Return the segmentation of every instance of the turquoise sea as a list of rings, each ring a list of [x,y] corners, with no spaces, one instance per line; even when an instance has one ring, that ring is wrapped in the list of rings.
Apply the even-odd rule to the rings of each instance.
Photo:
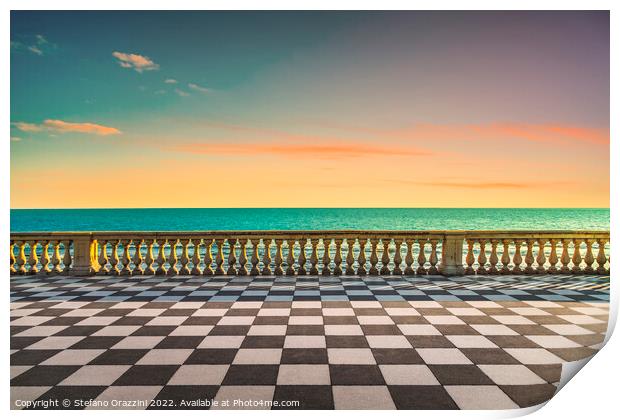
[[[361,230],[448,230],[453,229],[476,230],[549,230],[553,229],[570,230],[610,230],[610,212],[608,208],[565,208],[561,209],[509,208],[229,208],[174,208],[157,209],[14,209],[10,211],[10,227],[12,232],[39,231],[110,231],[114,230],[157,231],[184,230]]]

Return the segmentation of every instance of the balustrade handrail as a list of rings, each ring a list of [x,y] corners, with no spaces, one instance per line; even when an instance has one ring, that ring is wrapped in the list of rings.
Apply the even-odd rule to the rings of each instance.
[[[318,275],[356,274],[361,275],[442,274],[447,275],[480,274],[609,273],[609,231],[595,230],[313,230],[247,230],[243,231],[214,230],[210,231],[103,231],[81,232],[11,232],[11,274],[63,273],[77,275],[100,274],[134,274],[257,275]]]

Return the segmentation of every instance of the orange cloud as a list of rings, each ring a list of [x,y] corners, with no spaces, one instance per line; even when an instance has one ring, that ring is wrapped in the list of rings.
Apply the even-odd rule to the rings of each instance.
[[[192,143],[177,146],[173,150],[195,154],[220,155],[248,155],[267,154],[298,158],[311,157],[328,159],[347,158],[352,158],[370,155],[397,156],[427,156],[432,154],[425,150],[397,147],[384,147],[350,143],[320,144],[315,143],[297,144],[276,143],[266,144],[257,143],[239,144],[213,143]]]
[[[538,182],[534,183],[518,182],[445,182],[441,181],[431,182],[416,182],[404,180],[387,180],[390,182],[401,183],[411,185],[431,187],[459,188],[474,189],[521,189],[560,186],[572,185],[568,182],[552,182],[542,183]]]
[[[113,52],[112,55],[118,60],[118,64],[122,67],[127,68],[132,68],[136,71],[140,73],[144,71],[155,70],[159,70],[159,65],[155,63],[148,57],[137,54],[126,53],[118,52]]]
[[[42,124],[38,124],[21,122],[14,123],[14,126],[18,129],[25,132],[36,132],[47,131],[61,133],[72,132],[92,134],[103,136],[121,134],[121,131],[115,128],[87,122],[85,123],[75,123],[59,120],[45,119]]]

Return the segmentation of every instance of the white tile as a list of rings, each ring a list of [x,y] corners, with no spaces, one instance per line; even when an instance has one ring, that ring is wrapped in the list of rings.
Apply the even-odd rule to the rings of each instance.
[[[160,336],[130,336],[124,338],[113,346],[112,349],[149,349],[153,348],[161,341],[166,337]]]
[[[93,316],[84,319],[74,325],[79,326],[100,326],[109,325],[120,319],[122,317],[114,316]]]
[[[516,409],[520,407],[510,399],[499,387],[490,385],[467,385],[463,386],[460,385],[456,386],[446,386],[444,387],[460,409],[469,410],[489,410]]]
[[[367,335],[366,338],[371,348],[412,348],[411,344],[404,336],[400,335]]]
[[[599,308],[595,307],[572,307],[571,309],[577,312],[579,312],[585,315],[608,315],[609,311],[606,309]]]
[[[383,316],[380,315],[376,316],[357,316],[358,321],[360,325],[393,325],[394,321],[388,316]]]
[[[497,321],[503,324],[508,325],[532,325],[536,323],[520,315],[492,315],[491,317]]]
[[[239,349],[233,361],[233,364],[245,364],[256,365],[263,364],[278,365],[281,359],[282,349],[268,348],[249,348],[247,349]]]
[[[67,326],[36,326],[31,328],[30,328],[19,333],[14,335],[16,337],[45,337],[53,335],[69,327]]]
[[[168,335],[173,336],[204,336],[208,335],[213,328],[213,326],[209,325],[181,325],[176,328]]]
[[[588,315],[560,315],[559,317],[571,323],[580,325],[599,324],[605,323],[605,321],[600,320]]]
[[[198,346],[198,348],[239,348],[244,340],[245,336],[207,336]]]
[[[119,378],[126,371],[131,367],[128,365],[88,365],[82,367],[75,372],[60,383],[61,386],[93,386],[97,385],[104,386],[109,386]]]
[[[582,347],[581,345],[565,337],[557,335],[525,335],[526,338],[545,348],[573,348]]]
[[[453,307],[455,308],[447,307],[449,308],[445,308],[454,315],[461,316],[486,316],[486,314],[478,309],[474,308],[465,308]]]
[[[46,337],[25,348],[31,350],[43,350],[66,349],[70,347],[85,338],[84,336],[54,336],[50,337]]]
[[[545,349],[529,348],[506,348],[504,350],[524,365],[533,364],[560,364],[565,362],[564,360]]]
[[[473,364],[459,349],[445,348],[417,348],[416,350],[426,364],[432,365],[435,364]]]
[[[280,336],[285,335],[288,327],[287,325],[252,325],[249,330],[247,334],[249,336]]]
[[[487,338],[483,336],[477,335],[446,335],[445,337],[449,340],[458,348],[497,348],[498,346],[492,342]]]
[[[323,316],[290,316],[288,321],[289,325],[323,325]]]
[[[513,335],[518,335],[520,334],[505,325],[499,324],[472,324],[471,327],[481,334],[486,336]]]
[[[397,326],[404,335],[412,336],[419,335],[442,335],[440,331],[437,328],[430,324],[398,324]]]
[[[523,365],[477,365],[496,385],[526,385],[545,384],[548,382],[541,378],[525,366]]]
[[[325,325],[324,330],[325,328],[325,335],[344,335],[342,336],[349,335],[364,335],[362,330],[359,325],[352,324],[350,325]]]
[[[254,321],[255,317],[253,316],[224,316],[218,321],[217,325],[251,325]]]
[[[572,324],[551,324],[542,326],[558,334],[563,335],[589,335],[596,333],[580,326]]]
[[[350,303],[352,308],[382,308],[382,306],[380,302],[374,301],[351,301]]]
[[[374,365],[376,362],[370,349],[366,348],[328,348],[328,359],[330,364],[351,364],[364,365],[362,364]]]
[[[115,325],[113,326],[107,326],[99,330],[92,334],[92,336],[129,336],[141,327],[137,325]]]
[[[440,384],[429,368],[425,365],[380,365],[379,367],[385,380],[386,384],[391,385],[440,385]]]
[[[39,364],[43,365],[86,365],[107,350],[102,349],[68,349],[60,352]]]
[[[351,308],[323,308],[322,310],[323,316],[355,316],[355,311]]]
[[[311,364],[307,365],[299,364],[293,365],[280,365],[277,380],[277,385],[331,385],[329,366],[327,365],[319,365]]]
[[[289,335],[285,337],[284,348],[326,348],[326,343],[325,336],[319,335],[304,336],[302,335]]]
[[[167,385],[220,385],[222,382],[228,370],[229,365],[182,365],[175,373],[169,381]]]
[[[193,351],[192,349],[152,349],[141,358],[136,364],[139,365],[179,365],[183,364]]]
[[[461,319],[455,316],[451,315],[440,315],[430,316],[428,315],[424,317],[429,323],[437,325],[461,325],[466,324]]]
[[[420,314],[417,310],[411,307],[412,308],[402,307],[388,307],[384,310],[391,316],[419,316]]]
[[[209,410],[253,410],[270,409],[270,405],[258,403],[261,401],[272,401],[275,390],[275,386],[245,386],[221,386],[218,391],[214,399],[214,405]],[[224,405],[223,401],[228,401],[230,404]]]
[[[550,313],[542,310],[543,309],[532,307],[513,307],[511,308],[507,308],[519,315],[528,316],[546,316],[550,315]]]
[[[386,386],[333,386],[332,389],[335,409],[342,410],[388,410],[395,409],[394,403]]]

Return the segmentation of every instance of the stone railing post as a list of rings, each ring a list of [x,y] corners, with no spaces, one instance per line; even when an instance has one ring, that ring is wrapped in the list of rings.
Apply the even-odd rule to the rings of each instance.
[[[465,237],[463,234],[455,233],[448,233],[444,235],[442,242],[442,256],[439,271],[442,275],[456,275],[460,276],[464,274],[463,259],[463,245]]]
[[[91,240],[91,235],[89,234],[77,235],[72,238],[73,244],[73,251],[72,266],[68,273],[71,275],[80,276],[84,276],[95,273],[96,269],[94,263],[97,257],[97,247],[96,242]]]

